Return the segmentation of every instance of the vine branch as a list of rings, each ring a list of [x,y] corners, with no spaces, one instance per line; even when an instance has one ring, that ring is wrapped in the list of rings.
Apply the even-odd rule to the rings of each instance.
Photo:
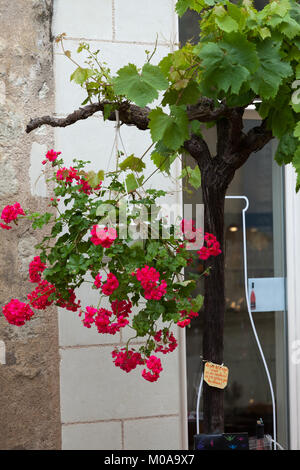
[[[225,103],[221,103],[219,107],[216,108],[212,100],[203,96],[196,105],[189,106],[187,110],[189,120],[196,120],[203,122],[217,121],[218,135],[218,160],[222,158],[222,165],[228,166],[235,170],[244,164],[252,152],[257,152],[267,144],[273,137],[272,132],[267,129],[265,121],[259,126],[253,128],[246,134],[243,133],[243,114],[244,108],[229,108]],[[121,122],[127,125],[132,125],[141,130],[145,130],[149,128],[149,114],[151,109],[147,107],[142,108],[126,101],[120,103],[119,105],[112,102],[105,101],[97,103],[89,104],[74,111],[67,116],[62,118],[49,115],[31,119],[26,128],[26,132],[29,133],[43,125],[48,125],[52,127],[66,127],[80,121],[88,118],[98,112],[103,112],[105,105],[109,105],[118,106],[119,116]],[[196,161],[202,169],[212,162],[212,157],[205,141],[200,137],[192,134],[191,138],[184,143],[184,147]],[[116,121],[116,112],[112,111],[107,119],[111,121]]]
[[[121,121],[125,124],[130,125],[134,125],[141,130],[147,130],[149,123],[149,114],[151,110],[149,107],[142,108],[126,101],[119,104],[112,102],[105,101],[97,103],[89,104],[74,111],[64,118],[60,118],[49,115],[31,119],[26,128],[27,134],[43,125],[48,125],[52,127],[66,127],[75,123],[78,121],[86,119],[97,112],[103,112],[105,105],[112,105],[118,108]],[[216,108],[212,100],[203,96],[196,105],[189,106],[187,111],[189,120],[197,120],[201,122],[210,122],[225,116],[230,117],[235,108],[229,108],[223,103]],[[109,116],[107,120],[116,121],[116,116],[114,110]]]

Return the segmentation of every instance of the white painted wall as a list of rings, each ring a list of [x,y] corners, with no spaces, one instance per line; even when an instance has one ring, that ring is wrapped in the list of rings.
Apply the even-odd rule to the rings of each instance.
[[[140,370],[126,374],[112,364],[111,351],[116,344],[124,344],[127,335],[105,336],[84,328],[76,314],[61,309],[59,313],[59,335],[61,355],[61,397],[62,449],[182,449],[187,447],[185,383],[185,355],[184,336],[181,332],[179,349],[168,357],[162,357],[164,370],[159,381],[152,384],[142,379]],[[174,43],[178,42],[177,21],[173,0],[54,0],[53,34],[67,33],[66,47],[75,58],[78,42],[83,39],[88,40],[94,49],[100,49],[102,58],[109,64],[113,72],[129,62],[141,65],[146,61],[145,49],[153,50],[158,33],[158,47],[152,63],[156,63],[174,47]],[[91,161],[94,169],[114,168],[114,158],[109,162],[115,134],[115,123],[106,122],[98,115],[64,129],[57,129],[55,133],[55,148],[63,153],[66,164],[70,165],[74,157]],[[56,47],[54,51],[56,99],[56,114],[62,117],[78,108],[85,97],[80,87],[71,83],[69,78],[74,68]],[[132,127],[123,127],[121,131],[127,153],[139,155],[144,152],[151,142],[149,132],[141,132]],[[155,187],[173,190],[173,195],[168,196],[167,203],[181,203],[181,194],[177,185],[159,175],[152,181]],[[83,289],[83,305],[92,303],[91,293]],[[178,176],[180,171],[179,164],[173,166],[173,177]],[[148,171],[150,175],[154,168],[149,160]],[[75,60],[82,61],[81,54]]]

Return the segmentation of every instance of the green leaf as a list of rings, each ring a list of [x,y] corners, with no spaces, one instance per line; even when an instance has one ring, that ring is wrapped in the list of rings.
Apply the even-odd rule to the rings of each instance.
[[[150,85],[142,81],[137,69],[135,65],[130,64],[118,70],[118,76],[114,80],[114,89],[116,94],[120,95],[124,95],[130,100],[134,102],[139,106],[143,107],[152,102],[156,98],[158,97],[158,92]]]
[[[188,179],[188,183],[196,189],[198,189],[201,185],[201,174],[198,165],[193,169],[189,166],[187,166],[183,169],[181,174],[178,178],[186,178]]]
[[[252,90],[260,96],[266,99],[275,97],[284,78],[291,76],[293,72],[292,67],[288,63],[281,60],[280,53],[280,43],[275,43],[270,39],[268,39],[258,44],[257,49],[260,62],[260,66],[254,75],[251,81]]]
[[[288,15],[287,15],[284,22],[282,22],[279,28],[280,31],[286,36],[290,39],[292,39],[300,34],[300,25],[292,18]]]
[[[203,10],[213,6],[220,3],[225,4],[227,3],[226,0],[178,0],[175,7],[176,11],[177,12],[179,16],[181,16],[189,9],[197,11],[199,13]]]
[[[76,274],[82,271],[82,272],[86,271],[87,267],[90,262],[90,260],[82,255],[80,254],[76,254],[72,253],[70,256],[66,267],[69,272],[73,274]]]
[[[215,0],[178,0],[176,4],[175,9],[177,13],[180,17],[189,9],[191,9],[197,11],[198,13],[202,10],[208,6],[212,6],[215,4]]]
[[[86,179],[90,186],[93,188],[97,187],[102,180],[103,182],[104,176],[104,172],[103,170],[99,170],[96,174],[94,171],[89,171],[87,174],[87,175]]]
[[[144,170],[146,166],[145,164],[141,159],[136,157],[132,154],[133,155],[128,156],[124,161],[119,164],[119,168],[123,171],[130,169],[133,171],[140,172]]]
[[[295,153],[299,144],[298,140],[292,135],[290,134],[286,134],[280,139],[277,150],[275,155],[275,159],[279,165],[288,164],[293,160],[294,156]]]
[[[177,157],[177,154],[171,153],[173,154],[165,155],[161,155],[159,152],[155,151],[151,153],[151,159],[156,166],[161,172],[166,172],[169,176],[170,172],[170,169],[171,165]]]
[[[203,304],[204,300],[204,298],[200,293],[194,300],[193,298],[192,305],[192,310],[196,312],[198,312],[201,308]]]
[[[168,87],[169,83],[167,79],[166,79],[159,66],[155,66],[149,63],[146,63],[143,67],[141,76],[142,80],[150,85],[157,90],[164,90]]]
[[[261,18],[267,18],[271,16],[276,18],[277,16],[282,17],[286,15],[290,8],[290,1],[288,0],[281,0],[279,1],[270,1],[268,5],[260,12],[258,16]]]
[[[187,105],[196,104],[199,99],[201,95],[199,84],[192,80],[191,80],[185,88],[180,90],[177,90],[173,88],[169,88],[164,95],[162,103],[163,106],[172,105],[178,104],[178,106],[183,105]]]
[[[134,316],[132,323],[132,327],[136,330],[137,334],[137,335],[142,337],[146,335],[149,331],[150,327],[150,323],[146,310],[141,310],[138,314]]]
[[[299,121],[296,126],[294,132],[294,136],[298,138],[300,141],[300,121]]]
[[[233,94],[238,94],[242,86],[250,77],[250,73],[253,73],[258,67],[258,60],[255,45],[249,42],[244,36],[239,33],[233,33],[224,36],[224,40],[217,43],[209,42],[203,45],[200,49],[197,45],[194,50],[202,60],[203,71],[201,84],[203,89],[204,94],[207,90],[211,96],[217,96],[217,90],[223,90],[227,93],[230,89]]]
[[[104,120],[107,120],[111,113],[114,109],[114,105],[110,104],[104,104],[103,116]]]
[[[152,138],[155,142],[161,141],[170,149],[175,150],[179,149],[187,138],[189,137],[188,122],[187,114],[185,109],[171,105],[171,114],[168,115],[163,112],[161,108],[156,108],[149,113],[149,119],[150,121],[149,126]]]
[[[201,129],[201,124],[198,120],[194,120],[190,122],[190,127],[192,135],[193,134],[195,134],[199,136],[202,136]]]
[[[32,223],[32,228],[34,229],[41,228],[48,223],[53,216],[53,214],[49,213],[46,212],[46,213],[40,216],[39,217],[39,213],[37,217],[35,217]]]
[[[226,54],[230,56],[230,61],[234,64],[239,64],[246,68],[252,73],[256,71],[259,65],[259,62],[255,44],[247,40],[247,39],[243,34],[239,33],[232,33],[230,34],[225,34],[223,39],[220,43],[221,48],[225,50]]]
[[[196,165],[194,169],[192,171],[189,176],[189,183],[196,189],[198,189],[201,185],[201,173],[198,165]]]
[[[52,235],[55,237],[62,231],[63,227],[63,226],[62,222],[58,222],[52,227],[51,234]]]
[[[265,27],[261,28],[258,28],[258,33],[259,31],[260,36],[263,40],[269,37],[271,37],[271,32],[269,28]]]
[[[176,4],[175,11],[176,9],[177,14],[181,17],[187,10],[190,6],[190,3],[192,3],[188,0],[178,0]]]
[[[226,7],[229,14],[231,18],[233,18],[237,23],[239,27],[240,32],[241,31],[243,30],[247,20],[248,15],[245,9],[239,6],[232,3],[227,2]]]
[[[219,11],[220,12],[215,18],[216,23],[219,27],[219,28],[228,33],[235,32],[239,31],[239,26],[236,20],[231,17],[226,11],[223,7],[219,7],[223,9],[223,13],[220,9]],[[217,7],[216,6],[215,11]]]
[[[128,174],[125,181],[126,183],[127,193],[132,192],[136,190],[142,183],[144,177],[136,178],[134,174],[130,173],[132,174]]]
[[[78,84],[83,85],[83,83],[87,81],[87,79],[93,75],[94,74],[93,70],[86,68],[78,67],[72,74],[70,77],[71,82],[72,81],[74,81]]]
[[[155,99],[158,98],[158,90],[162,90],[167,88],[168,82],[158,66],[154,66],[148,63],[144,65],[144,66],[140,75],[137,68],[134,64],[129,64],[120,69],[117,73],[118,75],[114,79],[114,89],[116,94],[121,95],[125,95],[130,100],[134,102],[139,106],[143,107],[150,103]]]

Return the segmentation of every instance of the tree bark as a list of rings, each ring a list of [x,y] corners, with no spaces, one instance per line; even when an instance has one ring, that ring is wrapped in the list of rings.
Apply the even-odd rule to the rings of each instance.
[[[225,191],[213,187],[209,187],[203,182],[202,190],[203,194],[203,201],[205,205],[205,232],[213,233],[221,244],[222,254],[216,257],[211,257],[207,264],[210,268],[210,274],[205,278],[204,285],[205,294],[204,301],[204,319],[203,342],[203,357],[204,361],[210,361],[219,364],[223,364],[223,342],[224,322],[225,304],[224,255],[224,211]],[[224,419],[223,390],[208,386],[204,381],[203,391],[204,409],[204,433],[219,433],[224,431]]]
[[[225,197],[227,189],[234,176],[235,172],[231,167],[224,165],[223,161],[218,156],[210,160],[209,164],[204,165],[201,170],[202,178],[202,186],[203,202],[205,206],[204,221],[204,230],[215,235],[220,243],[222,253],[216,257],[212,257],[207,261],[206,266],[210,268],[210,274],[205,278],[204,285],[204,319],[203,342],[203,360],[213,362],[219,364],[223,364],[223,347],[225,304],[225,254],[224,231],[224,213]],[[220,433],[224,432],[224,391],[217,388],[211,387],[204,382],[203,391],[204,415],[204,431],[206,434],[211,433]]]

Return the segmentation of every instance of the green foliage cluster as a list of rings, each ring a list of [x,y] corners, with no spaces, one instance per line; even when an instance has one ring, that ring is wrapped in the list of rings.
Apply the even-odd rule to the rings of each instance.
[[[252,0],[242,0],[234,2],[227,0],[177,0],[176,12],[181,16],[190,8],[201,15],[200,24],[201,34],[197,45],[188,44],[164,57],[157,66],[150,64],[150,57],[141,69],[132,63],[122,67],[113,78],[108,68],[98,60],[97,53],[91,53],[88,45],[81,44],[78,51],[87,50],[89,54],[89,67],[76,69],[70,78],[86,88],[88,95],[86,102],[95,96],[100,100],[108,101],[105,117],[124,99],[143,107],[160,98],[160,104],[155,106],[149,115],[151,136],[157,146],[154,150],[152,160],[167,172],[170,166],[164,160],[173,158],[174,153],[182,151],[184,143],[192,133],[201,135],[199,121],[189,120],[188,107],[198,102],[201,97],[213,98],[216,108],[223,103],[230,107],[246,107],[253,103],[261,117],[266,120],[268,128],[278,140],[278,148],[275,159],[280,165],[292,162],[298,174],[297,191],[300,186],[300,93],[294,90],[300,77],[300,6],[296,0],[273,0],[261,11],[256,11]],[[205,123],[210,126],[215,122]],[[69,57],[69,51],[65,51]]]
[[[157,346],[153,338],[162,325],[165,333],[184,316],[181,312],[199,311],[204,298],[200,295],[193,299],[191,295],[196,286],[196,281],[192,278],[184,282],[182,270],[197,256],[186,249],[187,241],[183,235],[179,219],[176,225],[170,225],[160,214],[159,199],[167,194],[164,190],[145,189],[137,176],[144,170],[144,162],[132,154],[120,162],[117,170],[106,174],[102,171],[85,171],[85,165],[91,163],[75,159],[71,170],[76,179],[69,178],[69,170],[63,166],[63,159],[52,161],[54,189],[51,205],[58,213],[27,213],[26,217],[31,220],[33,229],[40,229],[48,225],[51,230],[36,247],[41,260],[47,267],[43,273],[43,278],[56,288],[56,292],[49,296],[49,300],[66,299],[85,282],[95,289],[94,280],[98,274],[102,274],[104,283],[107,274],[112,273],[118,278],[119,286],[109,297],[109,301],[120,300],[131,301],[134,307],[138,307],[135,315],[130,315],[130,327],[133,333],[132,339],[146,336],[146,343],[138,350],[148,358]],[[142,285],[132,273],[145,266],[154,267],[160,274],[160,279],[166,281],[166,292],[160,300],[146,299]],[[91,228],[96,227],[115,227],[117,231],[117,239],[108,248],[91,241]],[[99,308],[105,295],[99,290]]]

